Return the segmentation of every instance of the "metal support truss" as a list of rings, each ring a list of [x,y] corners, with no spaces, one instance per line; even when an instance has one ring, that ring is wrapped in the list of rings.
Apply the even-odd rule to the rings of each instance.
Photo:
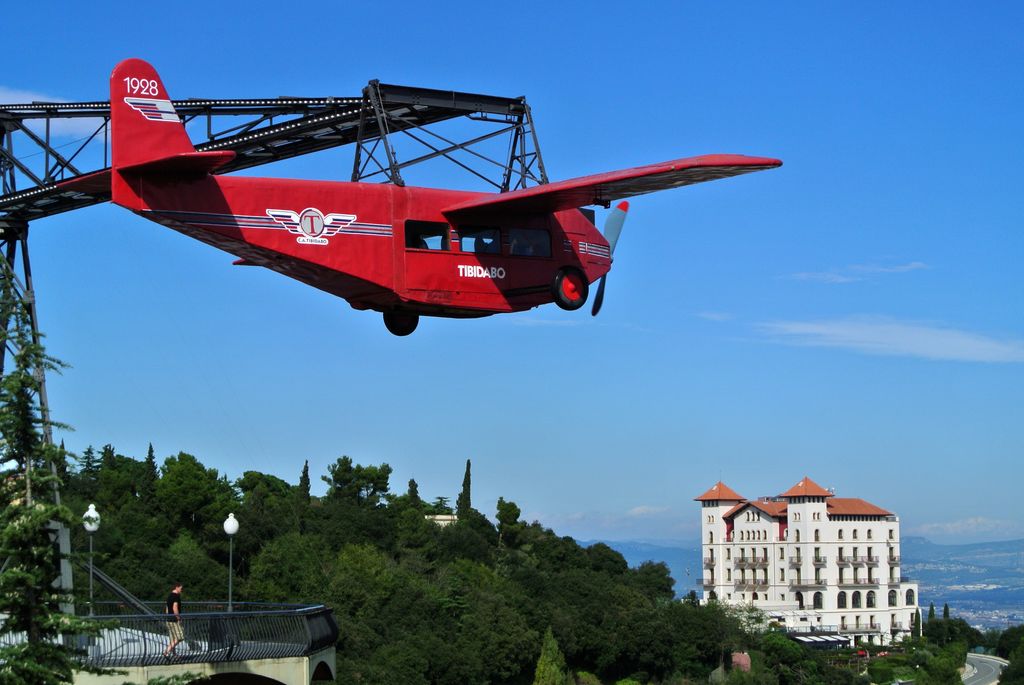
[[[30,321],[32,342],[39,345],[40,335],[37,323],[36,301],[33,286],[31,266],[28,250],[28,225],[25,221],[0,219],[0,251],[4,255],[0,262],[0,277],[10,285],[10,290],[24,309]],[[59,585],[63,593],[70,594],[73,586],[70,556],[70,530],[61,524],[54,524],[53,529],[54,538],[61,554],[60,580]],[[38,394],[37,398],[42,426],[44,444],[53,445],[52,427],[47,398],[44,368],[35,368],[33,372],[37,382]],[[3,328],[3,343],[0,347],[0,377],[2,377],[8,352],[16,354],[15,341],[10,334],[10,326],[19,324],[9,320],[2,320],[0,324]],[[52,494],[58,506],[61,502],[59,487],[54,486]],[[57,475],[57,465],[51,462],[48,466],[52,475]],[[74,610],[70,603],[64,610]],[[31,463],[27,463],[26,468],[31,470]]]
[[[530,109],[524,98],[506,98],[388,85],[372,80],[363,91],[351,181],[372,180],[382,176],[385,182],[404,185],[400,170],[423,162],[442,157],[487,183],[501,193],[548,182]],[[454,140],[436,131],[432,125],[440,121],[433,113],[440,108],[476,122],[491,124],[492,131],[464,140]],[[423,148],[423,154],[403,162],[399,160],[390,139],[400,133]],[[478,144],[505,135],[509,140],[507,156],[499,160],[480,152]]]

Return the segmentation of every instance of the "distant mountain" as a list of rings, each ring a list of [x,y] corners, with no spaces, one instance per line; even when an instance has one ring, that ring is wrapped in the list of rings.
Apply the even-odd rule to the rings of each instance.
[[[1003,627],[1024,621],[1024,540],[1017,540],[949,545],[936,544],[924,538],[908,537],[902,540],[903,571],[919,582],[921,604],[926,607],[933,602],[939,609],[947,602],[955,615],[960,615],[972,623],[984,627]]]

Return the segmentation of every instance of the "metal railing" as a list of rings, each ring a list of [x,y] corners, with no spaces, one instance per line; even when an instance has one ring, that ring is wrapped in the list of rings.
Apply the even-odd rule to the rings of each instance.
[[[85,664],[98,667],[127,667],[177,663],[202,663],[305,656],[337,643],[338,628],[330,609],[322,605],[242,605],[235,611],[202,611],[209,606],[184,603],[180,624],[184,638],[176,647],[173,656],[168,660],[163,655],[169,644],[170,627],[169,616],[161,614],[147,615],[119,613],[114,609],[109,615],[91,617],[103,626],[97,636],[78,635],[65,637],[78,649]],[[5,635],[2,643],[17,644],[24,637]]]

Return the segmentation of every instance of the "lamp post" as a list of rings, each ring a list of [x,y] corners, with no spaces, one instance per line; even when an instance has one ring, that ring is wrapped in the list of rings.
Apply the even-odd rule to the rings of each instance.
[[[233,609],[233,538],[239,528],[239,523],[234,517],[233,513],[229,513],[228,517],[224,522],[223,527],[225,532],[229,537],[229,584],[228,610],[230,613]]]
[[[83,525],[89,537],[89,615],[94,616],[93,603],[93,536],[98,530],[100,526],[100,516],[96,509],[94,504],[90,504],[87,511],[83,516]]]

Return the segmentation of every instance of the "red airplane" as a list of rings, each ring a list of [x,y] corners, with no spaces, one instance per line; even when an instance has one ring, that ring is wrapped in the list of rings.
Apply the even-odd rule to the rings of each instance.
[[[354,309],[381,311],[387,330],[400,337],[414,332],[420,316],[467,318],[522,311],[552,302],[567,310],[579,309],[587,300],[590,284],[601,278],[593,308],[595,316],[603,299],[605,280],[628,207],[623,201],[610,213],[603,235],[579,208],[652,192],[781,166],[780,160],[736,155],[706,155],[584,177],[498,194],[379,184],[217,176],[209,173],[234,158],[234,151],[196,152],[156,70],[144,60],[130,59],[117,64],[110,81],[112,141],[112,200],[137,214],[239,257],[235,264],[263,266],[347,300]]]

